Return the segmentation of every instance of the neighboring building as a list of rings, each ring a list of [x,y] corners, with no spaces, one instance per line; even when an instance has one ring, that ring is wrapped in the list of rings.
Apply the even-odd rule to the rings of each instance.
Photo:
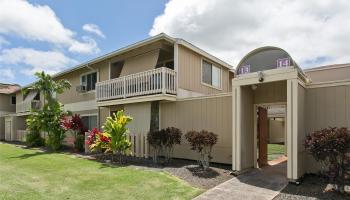
[[[64,104],[64,108],[82,116],[85,126],[89,128],[101,127],[108,116],[121,109],[134,118],[129,126],[134,155],[146,158],[149,154],[149,148],[145,137],[149,130],[174,126],[181,129],[183,133],[192,130],[207,130],[218,134],[218,142],[213,149],[213,162],[232,164],[233,170],[241,170],[252,167],[262,166],[266,160],[266,143],[284,143],[288,159],[287,163],[286,176],[291,180],[296,180],[306,172],[313,171],[315,166],[305,153],[303,143],[305,136],[311,131],[330,126],[349,126],[350,84],[350,65],[341,65],[318,68],[302,71],[289,54],[280,48],[272,47],[265,47],[254,50],[245,56],[234,71],[233,67],[184,40],[170,37],[164,34],[160,34],[97,58],[73,68],[54,75],[55,80],[66,79],[72,84],[72,88],[57,96],[58,100]],[[24,97],[18,90],[16,113],[8,116],[13,138],[21,138],[25,128],[24,121],[32,106],[40,107],[42,98],[38,92],[31,91]],[[191,151],[188,143],[183,139],[181,145],[175,148],[174,156],[180,158],[197,159],[195,152]]]
[[[0,83],[0,140],[5,140],[5,139],[9,140],[13,139],[9,135],[5,135],[5,116],[12,113],[15,113],[16,103],[16,98],[15,93],[20,87],[19,85],[9,84]]]

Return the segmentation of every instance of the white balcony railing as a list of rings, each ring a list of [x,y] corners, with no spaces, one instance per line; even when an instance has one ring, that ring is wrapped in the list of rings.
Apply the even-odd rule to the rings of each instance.
[[[40,101],[38,100],[34,100],[30,101],[24,101],[20,103],[17,103],[16,106],[16,113],[30,112],[33,109],[39,109],[40,107]]]
[[[177,87],[176,84],[176,71],[163,67],[151,70],[133,74],[122,77],[101,82],[96,83],[96,100],[99,101],[114,99],[118,99],[139,96],[164,93],[162,94],[176,94]]]

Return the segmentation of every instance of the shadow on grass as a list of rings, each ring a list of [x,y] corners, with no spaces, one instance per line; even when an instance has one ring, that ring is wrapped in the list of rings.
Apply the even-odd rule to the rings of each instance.
[[[46,155],[51,154],[56,152],[48,152],[38,151],[36,152],[27,154],[23,154],[19,156],[11,157],[9,158],[16,159],[26,159],[38,156]]]

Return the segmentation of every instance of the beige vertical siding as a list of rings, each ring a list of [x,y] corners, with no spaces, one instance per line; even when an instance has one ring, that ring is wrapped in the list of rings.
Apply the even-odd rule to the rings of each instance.
[[[0,117],[0,140],[4,140],[5,138],[5,117]]]
[[[343,127],[350,127],[350,85],[345,86],[324,87],[320,88],[310,88],[307,90],[306,107],[306,118],[307,122],[306,131],[307,133],[311,133],[313,131],[318,130],[332,126]]]
[[[350,65],[349,65],[345,67],[335,68],[328,68],[320,70],[315,70],[305,71],[305,72],[311,79],[313,83],[319,82],[332,81],[336,81],[341,80],[350,79]]]
[[[99,117],[98,115],[99,121],[99,125],[102,130],[102,127],[106,120],[106,118],[110,116],[110,108],[108,107],[100,107],[99,110]]]
[[[284,142],[285,132],[285,123],[284,119],[282,118],[284,120],[277,119],[276,120],[270,119],[269,122],[269,142],[272,143],[277,143]]]
[[[297,138],[298,144],[297,143],[298,153],[298,160],[297,165],[298,163],[298,175],[299,177],[303,175],[304,174],[306,169],[305,164],[305,159],[306,153],[304,145],[304,142],[306,138],[305,123],[305,113],[306,93],[306,89],[299,84],[298,85],[298,114],[297,118],[298,128],[298,134]]]
[[[344,85],[342,86],[335,86],[315,88],[308,88],[306,93],[305,118],[305,133],[308,134],[312,133],[314,131],[329,127],[350,127],[350,85]],[[315,172],[320,169],[320,165],[317,164],[311,157],[312,156],[307,155],[306,164],[307,165],[305,169],[308,172]]]
[[[64,75],[58,79],[64,79],[68,80],[71,84],[72,85],[70,89],[66,90],[62,94],[58,94],[57,97],[58,101],[59,101],[64,104],[74,103],[83,101],[87,101],[94,100],[95,98],[95,93],[96,92],[92,91],[85,93],[78,93],[75,88],[81,84],[80,76],[85,73],[92,72],[90,69],[84,68]]]
[[[241,133],[241,163],[242,169],[246,169],[252,167],[254,167],[254,118],[253,95],[253,91],[250,86],[242,86],[241,95],[241,128],[242,132]]]
[[[15,112],[15,105],[12,105],[11,102],[11,97],[14,95],[8,94],[0,94],[0,111]]]
[[[230,87],[229,84],[229,70],[219,64],[212,62],[217,66],[222,68],[222,91],[202,84],[201,81],[202,77],[201,68],[203,56],[200,55],[183,46],[179,46],[178,53],[178,80],[179,88],[199,93],[206,94],[210,94],[223,93],[228,92]]]
[[[257,84],[257,88],[254,92],[254,103],[256,104],[267,103],[286,102],[287,100],[287,86],[286,81],[280,81],[276,82]]]
[[[151,112],[151,104],[150,102],[146,102],[144,103],[128,104],[124,105],[125,113],[133,117],[133,120],[129,123],[128,127],[130,131],[130,133],[137,133],[135,134],[144,133],[148,133],[150,128]]]
[[[153,50],[153,51],[143,54],[133,57],[126,59],[120,76],[124,76],[140,72],[149,70],[154,69],[157,63],[158,58],[159,54],[159,50]]]
[[[223,163],[232,163],[232,96],[225,96],[224,97],[206,98],[163,103],[160,104],[160,128],[176,127],[182,130],[183,134],[191,130],[195,130],[199,131],[204,129],[218,134],[218,142],[213,149],[213,161]],[[197,159],[198,155],[191,149],[188,143],[183,136],[181,145],[176,147],[174,151],[174,156],[180,158],[193,159]]]

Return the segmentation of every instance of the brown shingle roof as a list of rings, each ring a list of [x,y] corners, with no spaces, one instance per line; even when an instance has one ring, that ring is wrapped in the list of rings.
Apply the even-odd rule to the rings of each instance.
[[[20,89],[20,86],[19,85],[7,84],[0,83],[0,94],[11,94],[15,92]]]

